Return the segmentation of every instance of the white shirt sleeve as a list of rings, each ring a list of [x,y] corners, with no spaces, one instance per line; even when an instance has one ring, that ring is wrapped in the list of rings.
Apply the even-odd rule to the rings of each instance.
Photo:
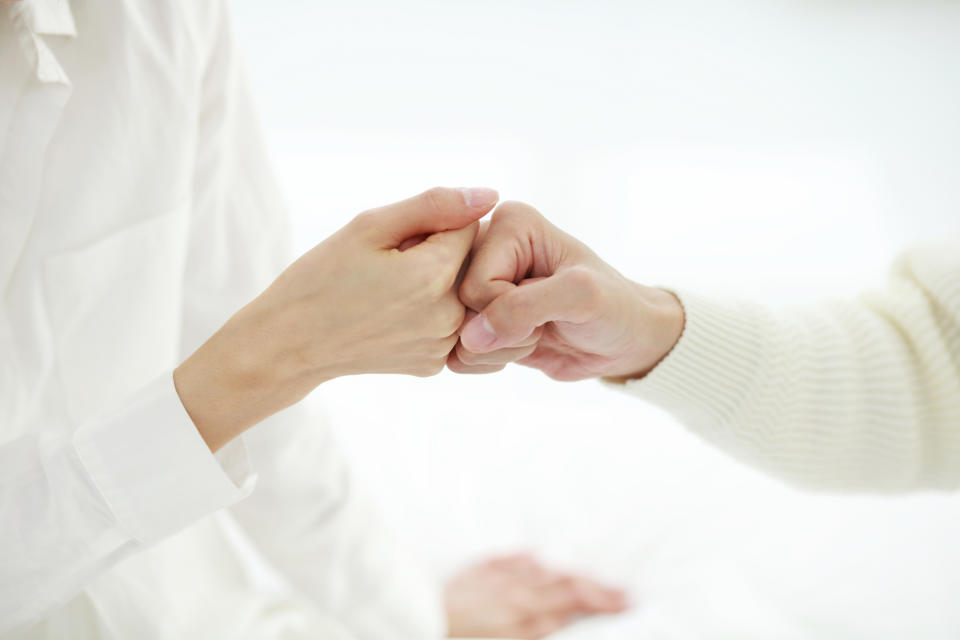
[[[122,400],[96,419],[80,426],[71,436],[58,436],[56,431],[18,438],[0,446],[0,512],[6,516],[0,530],[0,632],[29,624],[76,595],[87,582],[123,558],[179,530],[202,517],[241,499],[253,488],[241,442],[220,454],[223,465],[211,454],[179,401],[169,372],[130,397]]]
[[[943,242],[915,248],[902,255],[893,267],[888,289],[847,301],[832,301],[794,309],[771,309],[753,303],[713,300],[685,291],[676,292],[686,311],[686,330],[673,351],[646,378],[626,383],[626,390],[667,409],[697,433],[741,459],[805,487],[895,491],[919,488],[956,488],[960,483],[960,242]]]
[[[445,628],[440,589],[432,585],[375,514],[356,485],[324,421],[300,404],[268,419],[244,435],[258,479],[256,491],[232,510],[236,520],[261,553],[299,590],[359,638],[425,638],[442,636]],[[204,79],[193,202],[191,240],[184,284],[183,355],[188,355],[224,323],[231,313],[260,293],[291,260],[289,222],[268,161],[228,18],[221,14],[211,21],[217,31]]]
[[[429,580],[420,566],[381,519],[336,444],[324,417],[299,404],[259,425],[246,434],[252,464],[258,475],[257,487],[250,497],[230,508],[237,521],[259,549],[293,586],[346,626],[357,639],[366,640],[389,638],[408,640],[443,637],[446,627],[440,585]]]

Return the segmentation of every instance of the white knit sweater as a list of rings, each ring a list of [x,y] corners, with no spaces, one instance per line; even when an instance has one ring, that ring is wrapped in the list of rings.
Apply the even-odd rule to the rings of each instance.
[[[775,310],[751,303],[714,300],[683,291],[676,292],[686,310],[686,328],[674,350],[645,378],[627,383],[625,389],[670,411],[695,432],[739,458],[807,488],[838,489],[903,490],[918,488],[953,488],[960,485],[960,240],[917,247],[903,254],[894,264],[888,289],[852,300],[827,302],[800,308]]]

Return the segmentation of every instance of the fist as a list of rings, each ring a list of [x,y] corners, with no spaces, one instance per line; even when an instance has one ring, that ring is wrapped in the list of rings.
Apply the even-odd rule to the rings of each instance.
[[[460,299],[470,311],[447,367],[461,373],[496,371],[512,360],[541,370],[554,379],[571,381],[600,376],[641,377],[666,355],[678,339],[683,327],[683,312],[678,300],[668,292],[644,286],[627,279],[579,241],[552,225],[531,206],[509,201],[496,209],[488,227],[477,236],[470,264],[459,290]]]
[[[401,373],[427,377],[440,371],[456,341],[466,311],[457,294],[458,277],[477,233],[477,221],[496,203],[497,193],[489,189],[448,189],[436,188],[402,202],[365,212],[289,266],[263,293],[235,314],[221,329],[174,371],[174,382],[181,400],[209,447],[214,451],[244,430],[297,401],[322,382],[344,375],[364,373]]]
[[[497,194],[491,190],[464,190],[436,188],[402,202],[364,212],[291,265],[254,304],[254,312],[270,318],[270,327],[284,336],[285,348],[295,353],[296,360],[320,379],[362,373],[399,373],[426,376],[439,372],[455,342],[466,311],[456,292],[459,274],[477,233],[476,220],[492,208]]]

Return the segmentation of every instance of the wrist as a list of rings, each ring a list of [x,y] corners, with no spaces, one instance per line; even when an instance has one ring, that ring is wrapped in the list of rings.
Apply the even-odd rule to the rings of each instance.
[[[663,289],[632,283],[634,287],[633,319],[630,345],[626,350],[626,356],[619,371],[605,376],[614,381],[623,382],[627,380],[642,378],[655,368],[672,350],[679,340],[683,332],[685,321],[684,309],[678,298],[672,293]]]
[[[214,452],[262,420],[300,400],[325,379],[309,373],[296,355],[297,351],[283,344],[284,332],[258,316],[255,309],[248,307],[240,311],[174,371],[174,384],[183,405],[205,442]]]
[[[685,325],[685,313],[684,308],[678,297],[669,290],[646,287],[651,294],[651,300],[656,299],[650,306],[651,316],[650,325],[653,336],[652,344],[656,345],[656,357],[648,371],[658,365],[674,348],[679,341],[683,333]]]

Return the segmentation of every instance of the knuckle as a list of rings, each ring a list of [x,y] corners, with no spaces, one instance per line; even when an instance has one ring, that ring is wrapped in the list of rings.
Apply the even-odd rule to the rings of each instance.
[[[482,283],[475,279],[471,278],[469,272],[461,284],[458,292],[460,300],[467,306],[476,311],[480,311],[484,305],[486,296],[485,288]]]
[[[537,346],[536,344],[528,346],[525,346],[516,350],[512,355],[511,361],[515,361],[520,360],[529,356],[536,350]]]
[[[442,246],[431,247],[431,251],[427,253],[421,267],[425,277],[432,280],[431,290],[445,294],[453,289],[462,263],[462,257],[456,256],[450,248]]]
[[[504,221],[525,221],[542,218],[542,216],[537,209],[525,203],[518,201],[505,201],[498,206],[491,219],[494,223],[499,220]]]
[[[527,317],[534,304],[534,300],[528,295],[520,295],[526,293],[516,289],[503,296],[499,304],[490,306],[492,307],[487,311],[488,320],[498,329],[501,325],[511,325],[510,319],[522,319]]]
[[[528,348],[532,352],[536,347],[538,345],[543,333],[543,326],[539,326],[534,329],[526,339],[517,344],[518,347]]]
[[[442,187],[434,187],[424,192],[421,197],[424,207],[430,212],[435,213],[439,213],[447,208],[450,202],[450,190]]]
[[[428,260],[426,263],[422,264],[415,274],[410,280],[410,285],[424,297],[431,300],[435,300],[440,297],[449,290],[450,286],[444,277],[444,274],[438,270],[432,260]]]
[[[478,355],[468,350],[460,343],[458,343],[455,349],[457,358],[465,365],[474,365],[478,363]]]
[[[447,368],[452,371],[456,373],[466,373],[469,368],[456,357],[449,357],[446,363]]]
[[[449,335],[455,333],[461,326],[465,317],[466,311],[463,305],[459,303],[448,305],[444,313],[442,320],[442,329],[445,335]]]
[[[436,375],[440,373],[444,369],[446,362],[446,351],[442,356],[435,359],[428,363],[427,368],[430,376]]]
[[[452,351],[454,351],[459,339],[457,335],[452,335],[439,341],[435,353],[437,359],[444,360],[449,356]]]
[[[371,209],[362,212],[356,215],[347,225],[360,232],[370,231],[376,226],[376,210]]]
[[[432,361],[430,362],[424,363],[417,366],[411,371],[412,375],[422,378],[431,377],[439,373],[439,370]]]
[[[464,256],[457,254],[453,248],[446,246],[437,246],[431,252],[428,268],[436,277],[443,286],[444,291],[450,290],[454,285],[464,260]]]
[[[423,289],[430,299],[434,301],[442,297],[450,291],[452,285],[448,278],[442,273],[435,272],[425,278]]]
[[[601,299],[603,294],[603,290],[598,280],[592,271],[583,267],[573,267],[566,273],[566,283],[576,295],[581,304],[586,308],[593,308]]]
[[[506,365],[479,365],[477,366],[465,367],[460,370],[459,373],[482,374],[488,374],[500,371],[504,369]]]

